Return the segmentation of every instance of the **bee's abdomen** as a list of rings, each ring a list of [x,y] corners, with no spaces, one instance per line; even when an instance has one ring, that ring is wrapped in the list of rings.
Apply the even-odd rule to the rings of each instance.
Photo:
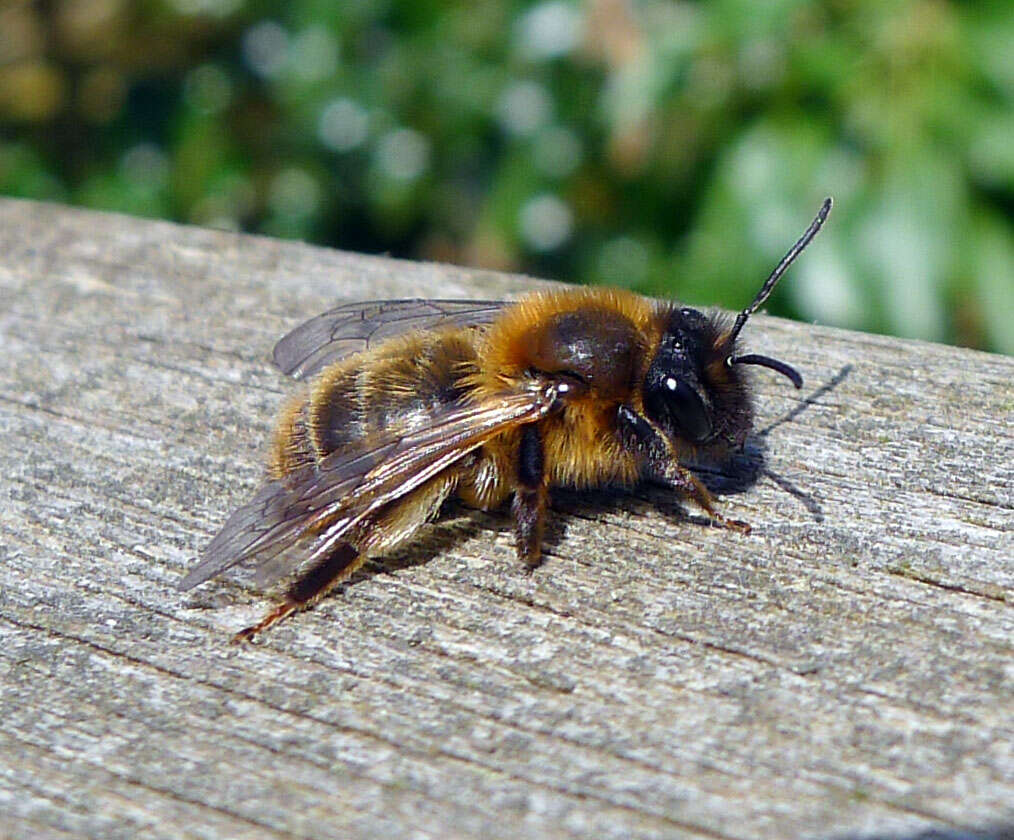
[[[272,478],[280,478],[304,466],[316,463],[317,455],[310,433],[309,403],[305,395],[301,395],[290,401],[282,413],[275,432],[269,468],[269,472]]]
[[[319,458],[381,433],[418,428],[426,424],[435,414],[464,397],[464,389],[459,383],[463,376],[475,370],[476,352],[470,330],[439,333],[422,333],[393,340],[373,351],[324,371],[312,390],[308,412],[311,443]]]
[[[312,419],[310,424],[312,443],[321,458],[362,438],[365,434],[364,411],[357,384],[360,372],[358,368],[348,368],[339,375],[331,377],[326,384],[326,388],[315,388],[310,401],[309,412]]]

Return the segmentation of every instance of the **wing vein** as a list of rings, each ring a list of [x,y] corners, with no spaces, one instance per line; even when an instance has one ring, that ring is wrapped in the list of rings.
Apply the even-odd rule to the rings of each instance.
[[[360,523],[367,522],[372,514],[416,490],[491,439],[516,426],[537,421],[549,414],[557,400],[556,386],[534,383],[530,389],[508,393],[482,403],[455,403],[431,417],[427,425],[407,432],[387,431],[354,448],[334,452],[316,465],[308,466],[262,487],[250,502],[235,510],[204,552],[200,561],[181,581],[178,588],[187,590],[241,563],[253,560],[260,566],[259,578],[270,568],[275,576],[283,576],[294,563],[318,559]],[[278,558],[298,554],[287,550],[311,537],[315,542],[291,564]]]

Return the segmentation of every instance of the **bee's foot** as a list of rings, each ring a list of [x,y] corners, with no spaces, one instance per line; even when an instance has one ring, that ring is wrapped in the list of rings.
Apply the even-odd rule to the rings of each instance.
[[[714,525],[745,535],[750,534],[752,529],[751,525],[744,521],[727,518],[718,514],[712,513],[711,518]]]
[[[291,600],[286,600],[272,610],[259,622],[236,633],[231,640],[231,644],[239,644],[252,640],[254,636],[266,630],[299,609],[303,605]]]

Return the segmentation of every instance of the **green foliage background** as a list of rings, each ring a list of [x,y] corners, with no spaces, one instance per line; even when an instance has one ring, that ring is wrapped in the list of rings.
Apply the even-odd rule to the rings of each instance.
[[[830,223],[770,303],[770,311],[822,322],[1014,353],[1014,19],[1010,3],[883,0],[667,2],[640,0],[434,2],[430,0],[288,0],[55,0],[45,4],[8,0],[0,9],[0,193],[307,239],[350,249],[511,269],[578,282],[616,284],[693,303],[741,307],[828,194],[837,199]]]

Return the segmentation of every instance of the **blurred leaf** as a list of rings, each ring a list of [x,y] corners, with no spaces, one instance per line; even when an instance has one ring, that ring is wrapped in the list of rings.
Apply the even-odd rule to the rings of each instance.
[[[0,144],[0,193],[16,197],[32,198],[51,201],[67,201],[68,193],[64,185],[53,172],[51,167],[38,152],[24,143]]]
[[[952,274],[965,212],[960,175],[954,162],[935,155],[927,149],[914,149],[889,161],[889,168],[856,232],[859,268],[868,274],[874,287],[880,290],[887,330],[897,335],[934,340],[941,340],[946,332],[946,315],[944,308],[949,278]]]
[[[1014,330],[1010,327],[1014,316],[1014,239],[1009,222],[996,214],[981,213],[974,218],[971,257],[971,262],[974,279],[977,305],[975,314],[983,323],[989,342],[1000,352],[1014,355]]]
[[[1014,231],[1014,20],[1008,4],[981,0],[853,0],[843,3],[653,0],[581,3],[576,0],[294,0],[282,5],[261,0],[84,0],[72,3],[18,4],[0,14],[0,192],[316,240],[340,247],[517,269],[577,282],[610,282],[703,305],[743,306],[829,193],[837,203],[826,229],[769,301],[768,310],[851,327],[962,342],[1011,352],[1010,241]]]

